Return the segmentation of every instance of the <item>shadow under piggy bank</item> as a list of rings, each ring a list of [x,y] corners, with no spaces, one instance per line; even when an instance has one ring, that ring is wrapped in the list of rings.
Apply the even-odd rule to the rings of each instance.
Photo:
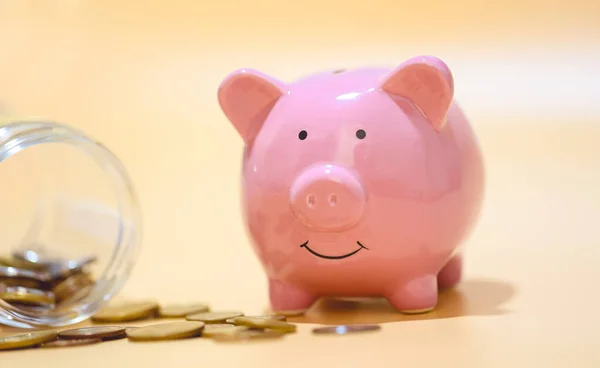
[[[385,298],[323,298],[317,301],[303,316],[289,317],[288,321],[295,323],[311,323],[328,325],[355,324],[374,324],[403,321],[427,320],[480,315],[500,315],[510,313],[510,311],[502,308],[502,304],[510,300],[515,293],[515,289],[509,284],[500,281],[476,279],[462,281],[456,288],[440,291],[439,301],[437,307],[429,313],[409,315],[401,313],[391,306]]]

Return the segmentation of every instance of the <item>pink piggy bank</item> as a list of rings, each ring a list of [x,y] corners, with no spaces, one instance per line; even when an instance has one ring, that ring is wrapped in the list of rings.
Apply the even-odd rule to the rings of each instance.
[[[236,70],[224,79],[218,90],[218,99],[223,112],[244,141],[242,184],[244,218],[249,236],[268,277],[271,308],[275,311],[303,311],[323,296],[356,297],[384,297],[402,313],[423,313],[436,308],[439,288],[452,287],[460,281],[462,272],[461,245],[470,234],[479,217],[485,186],[484,165],[476,137],[466,117],[453,99],[454,87],[453,76],[445,63],[432,56],[419,56],[406,61],[394,69],[367,68],[318,73],[291,83],[286,83],[252,69]]]

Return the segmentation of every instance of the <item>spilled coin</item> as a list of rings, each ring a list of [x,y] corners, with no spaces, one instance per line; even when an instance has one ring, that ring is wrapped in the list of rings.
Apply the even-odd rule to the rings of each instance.
[[[42,343],[41,346],[43,348],[52,348],[69,347],[89,345],[98,343],[102,342],[102,339],[94,338],[86,338],[84,339],[77,339],[59,340],[55,340],[50,342]]]
[[[267,329],[274,330],[282,332],[296,332],[297,328],[296,325],[283,321],[279,321],[279,320],[256,317],[237,317],[232,319],[234,324],[240,326],[244,326],[257,329]]]
[[[330,326],[315,328],[312,330],[313,334],[334,334],[341,335],[353,333],[357,333],[375,331],[382,329],[379,325],[340,325],[338,326]]]
[[[109,323],[134,321],[154,317],[159,309],[159,304],[151,301],[141,301],[139,302],[126,302],[105,307],[92,317],[92,321],[97,322],[109,322]]]
[[[116,326],[95,326],[91,327],[86,327],[67,330],[61,331],[58,334],[59,338],[64,339],[85,339],[94,338],[104,340],[113,340],[126,337],[126,327]]]
[[[186,316],[186,320],[191,321],[200,321],[208,324],[211,323],[219,323],[219,324],[223,323],[228,319],[243,316],[243,313],[238,311],[223,311],[221,312],[215,312],[197,313],[191,314]]]
[[[230,333],[217,334],[211,337],[212,340],[218,342],[245,342],[261,340],[269,340],[278,339],[284,337],[286,334],[282,332],[270,330],[255,330],[248,329],[244,330],[241,330]]]
[[[4,337],[0,337],[0,350],[7,350],[25,348],[36,346],[40,344],[55,340],[58,338],[57,331],[36,331],[32,332],[25,333],[9,336]]]
[[[182,318],[188,315],[198,313],[202,313],[209,312],[209,307],[205,304],[180,304],[178,305],[168,305],[160,307],[158,313],[160,317],[165,318]]]
[[[171,322],[163,323],[140,327],[132,330],[127,330],[127,338],[132,341],[152,341],[171,340],[182,339],[200,336],[205,325],[203,322],[187,321],[179,321],[177,322]]]

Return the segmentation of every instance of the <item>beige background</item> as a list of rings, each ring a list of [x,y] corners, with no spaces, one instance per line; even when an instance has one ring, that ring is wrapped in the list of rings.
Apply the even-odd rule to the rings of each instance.
[[[51,351],[38,350],[1,353],[2,366],[95,366],[141,364],[145,366],[230,365],[239,367],[370,366],[543,367],[598,367],[600,363],[600,317],[596,311],[599,289],[600,238],[597,222],[600,217],[600,103],[600,4],[581,0],[481,2],[468,0],[415,2],[373,0],[365,2],[331,1],[128,1],[0,1],[0,106],[13,114],[42,116],[78,127],[108,146],[124,161],[134,181],[144,214],[144,244],[138,264],[122,295],[128,298],[156,298],[165,302],[200,300],[209,302],[215,309],[242,309],[248,313],[262,313],[267,304],[266,282],[246,238],[239,210],[239,168],[242,143],[220,112],[216,100],[217,83],[233,68],[254,67],[286,80],[321,69],[376,64],[393,65],[419,53],[434,54],[446,60],[455,73],[457,97],[470,115],[486,155],[489,182],[486,206],[477,230],[469,240],[464,284],[442,296],[438,310],[425,316],[407,318],[397,314],[385,303],[350,305],[319,303],[302,320],[309,323],[388,322],[380,334],[317,338],[310,335],[311,324],[301,325],[299,333],[281,342],[242,346],[219,346],[205,340],[143,345],[119,341],[96,346]]]

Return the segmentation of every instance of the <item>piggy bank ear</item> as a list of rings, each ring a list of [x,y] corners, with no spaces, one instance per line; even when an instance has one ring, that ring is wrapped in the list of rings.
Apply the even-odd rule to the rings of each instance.
[[[382,84],[382,89],[387,93],[391,95],[405,98],[413,102],[425,117],[432,125],[436,131],[440,131],[446,123],[446,116],[453,99],[454,89],[453,77],[451,72],[445,63],[439,59],[431,56],[419,56],[406,61],[393,70],[384,80]]]
[[[283,83],[252,69],[240,69],[228,75],[222,82],[218,90],[218,99],[221,109],[244,140],[246,142],[251,141],[256,135],[260,129],[264,121],[275,104],[284,93],[285,87]]]

